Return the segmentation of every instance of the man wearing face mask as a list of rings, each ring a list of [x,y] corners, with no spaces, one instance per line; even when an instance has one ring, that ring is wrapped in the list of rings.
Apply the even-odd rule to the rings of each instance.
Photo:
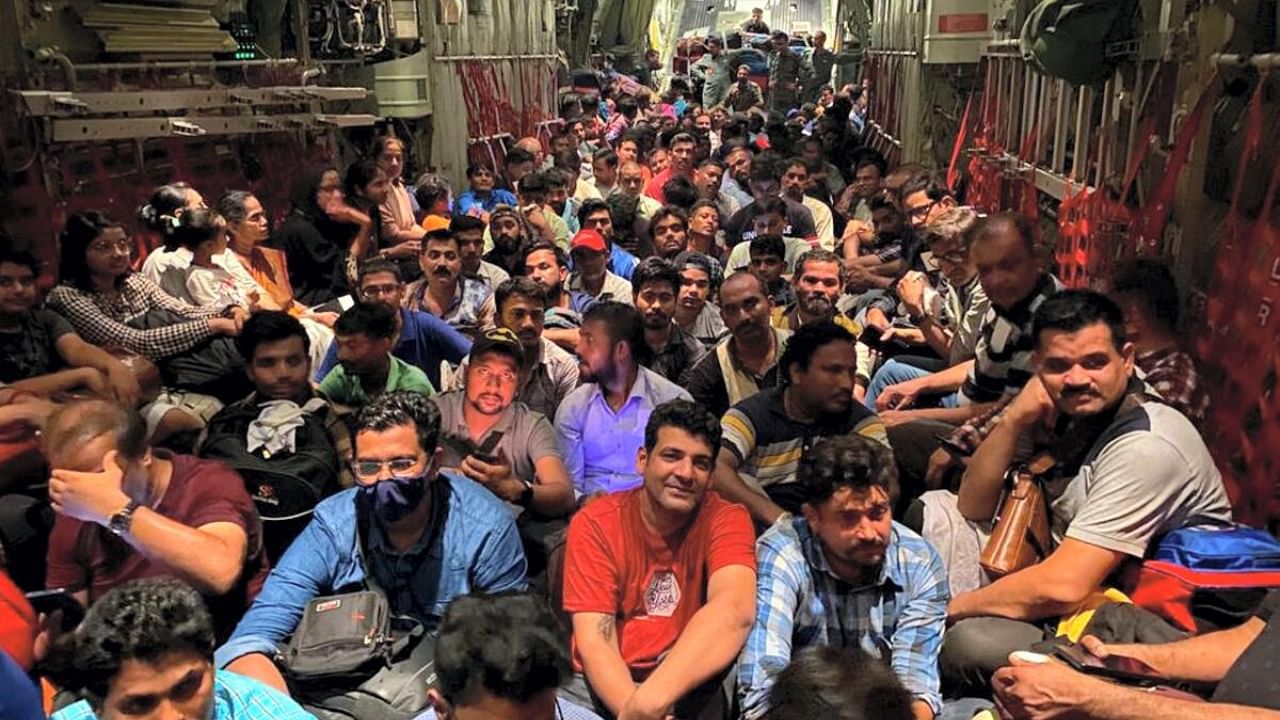
[[[385,592],[393,614],[411,617],[431,630],[436,627],[448,606],[456,597],[474,592],[493,593],[525,589],[526,560],[512,515],[497,497],[477,483],[440,469],[440,415],[433,402],[418,393],[385,393],[355,415],[353,469],[358,487],[336,494],[318,505],[312,521],[273,570],[258,599],[243,618],[230,640],[215,653],[215,665],[286,690],[284,680],[273,659],[278,644],[292,633],[311,599],[361,584],[370,573]],[[357,528],[367,528],[363,539]]]
[[[67,589],[86,607],[110,590],[130,580],[169,574],[191,584],[204,595],[223,638],[263,585],[267,570],[258,515],[239,475],[219,463],[148,447],[146,427],[138,414],[113,403],[95,400],[66,404],[46,421],[42,437],[43,450],[52,470],[48,491],[56,518],[47,555],[46,587]]]

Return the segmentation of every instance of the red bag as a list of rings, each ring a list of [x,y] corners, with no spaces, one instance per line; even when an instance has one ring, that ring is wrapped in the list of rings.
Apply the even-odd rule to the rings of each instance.
[[[1214,571],[1190,569],[1170,562],[1149,560],[1144,562],[1137,574],[1135,586],[1129,595],[1134,604],[1162,617],[1180,629],[1194,633],[1200,633],[1223,627],[1228,624],[1214,621],[1234,613],[1247,612],[1258,603],[1268,590],[1280,587],[1280,571]]]
[[[23,593],[4,572],[0,570],[0,651],[5,652],[25,671],[29,671],[33,663],[32,653],[38,626],[38,620],[35,612]]]

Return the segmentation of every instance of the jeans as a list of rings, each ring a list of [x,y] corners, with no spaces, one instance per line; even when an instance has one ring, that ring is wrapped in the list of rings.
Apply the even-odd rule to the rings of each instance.
[[[891,358],[877,370],[868,387],[865,402],[869,409],[876,411],[876,399],[889,386],[927,376],[930,372],[915,365]],[[923,402],[917,402],[917,407],[935,407],[956,408],[959,403],[959,394],[954,392],[945,395],[922,398]]]

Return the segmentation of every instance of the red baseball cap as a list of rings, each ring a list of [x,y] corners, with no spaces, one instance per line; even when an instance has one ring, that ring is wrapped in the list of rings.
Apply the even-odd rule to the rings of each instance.
[[[572,239],[570,245],[570,253],[578,249],[583,248],[603,253],[607,251],[606,243],[602,235],[597,231],[593,229],[582,229]]]

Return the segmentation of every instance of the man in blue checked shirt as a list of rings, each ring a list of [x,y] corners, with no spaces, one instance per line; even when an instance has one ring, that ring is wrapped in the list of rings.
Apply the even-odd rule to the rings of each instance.
[[[810,646],[857,646],[888,664],[914,698],[912,710],[916,720],[931,720],[942,711],[938,662],[950,594],[945,569],[937,552],[917,534],[892,520],[889,490],[896,481],[896,467],[891,451],[880,443],[855,435],[822,440],[801,458],[795,482],[803,491],[802,517],[784,515],[757,540],[757,617],[738,664],[738,690],[744,717],[755,720],[767,712],[770,689],[777,674],[790,662],[793,653]]]

